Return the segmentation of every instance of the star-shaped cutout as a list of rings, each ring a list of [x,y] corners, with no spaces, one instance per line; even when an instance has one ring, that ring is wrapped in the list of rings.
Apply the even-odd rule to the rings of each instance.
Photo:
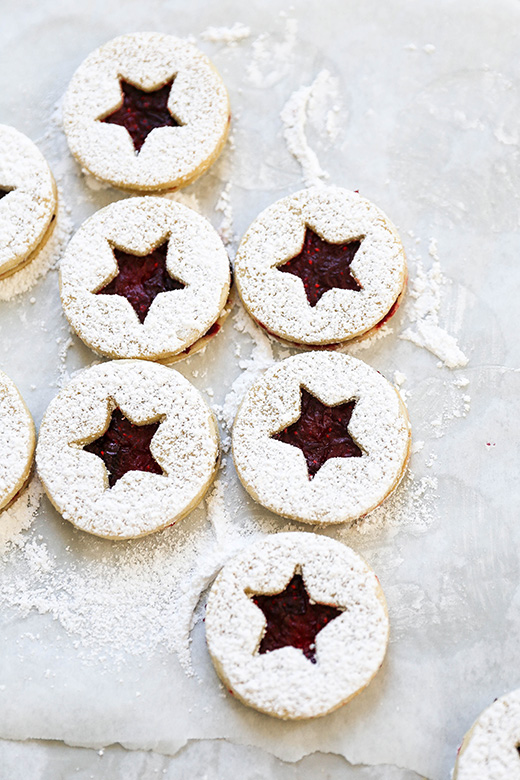
[[[13,189],[6,189],[0,188],[0,199],[9,194],[12,190]]]
[[[134,424],[124,416],[120,409],[116,408],[112,413],[109,425],[105,432],[97,439],[84,446],[84,450],[100,457],[107,468],[109,485],[111,488],[126,473],[130,471],[142,471],[157,474],[163,474],[164,472],[150,452],[151,441],[161,422],[138,425]]]
[[[353,400],[334,406],[327,406],[303,387],[301,387],[301,413],[299,418],[291,425],[279,432],[272,435],[274,439],[301,449],[306,459],[309,479],[313,478],[325,462],[331,458],[361,457],[364,453],[351,436],[347,428],[357,401]]]
[[[118,265],[118,274],[106,285],[95,294],[124,296],[131,304],[141,323],[144,323],[152,302],[159,293],[183,289],[185,284],[169,275],[166,265],[166,260],[168,248],[168,241],[166,241],[144,256],[134,255],[113,246],[114,255]]]
[[[140,151],[148,135],[153,129],[163,127],[178,127],[184,124],[172,115],[167,105],[174,79],[174,77],[165,84],[157,89],[150,91],[145,91],[120,78],[122,97],[122,105],[106,116],[98,120],[104,123],[115,124],[125,127],[132,139],[136,153]]]
[[[279,271],[293,274],[302,280],[307,299],[311,307],[315,306],[325,292],[336,288],[360,291],[362,287],[356,278],[352,275],[350,267],[361,244],[362,238],[345,243],[337,244],[327,242],[306,226],[303,245],[300,253],[291,259],[278,266]]]
[[[301,649],[305,655],[312,663],[316,663],[316,648],[315,643],[317,634],[332,620],[342,614],[342,610],[326,604],[316,603],[311,603],[303,578],[300,574],[295,573],[289,583],[281,593],[270,595],[252,595],[252,601],[262,610],[267,622],[264,635],[259,646],[258,653],[263,654],[287,646],[291,646]]]

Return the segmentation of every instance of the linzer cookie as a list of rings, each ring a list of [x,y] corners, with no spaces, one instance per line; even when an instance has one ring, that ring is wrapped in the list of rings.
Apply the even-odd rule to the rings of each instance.
[[[51,402],[42,421],[37,448],[37,468],[44,487],[51,501],[61,514],[80,529],[99,536],[115,539],[139,537],[173,524],[194,508],[203,497],[216,472],[219,455],[218,431],[214,416],[198,391],[175,370],[151,362],[122,360],[105,363],[83,370]]]
[[[63,121],[70,148],[82,167],[99,179],[123,189],[146,192],[172,189],[184,186],[202,174],[217,158],[226,140],[230,117],[228,95],[222,80],[209,59],[190,43],[171,36],[158,33],[132,33],[113,39],[90,54],[75,73],[65,96]]]
[[[43,246],[54,228],[57,205],[56,187],[49,167],[43,156],[30,139],[12,127],[0,124],[0,279],[7,277],[31,261]]]
[[[273,336],[300,347],[338,347],[349,341],[366,335],[389,319],[398,308],[407,278],[405,254],[396,229],[380,209],[356,193],[333,187],[321,187],[304,190],[278,201],[263,211],[248,229],[239,247],[235,265],[235,275],[238,291],[249,314]]]
[[[245,488],[256,501],[277,514],[304,522],[316,524],[342,523],[362,517],[379,505],[398,484],[403,474],[410,454],[411,434],[407,411],[396,389],[378,372],[361,361],[340,353],[328,352],[310,352],[291,357],[268,369],[249,390],[238,411],[233,428],[233,455],[238,474]]]
[[[32,464],[35,444],[35,431],[32,417],[15,385],[6,374],[0,371],[0,510],[6,507],[23,487],[29,476]]]
[[[520,780],[520,690],[516,690],[498,699],[480,715],[464,739],[459,752],[454,772],[453,780]]]
[[[219,330],[229,310],[226,306],[230,283],[229,261],[221,239],[208,221],[191,209],[168,199],[148,196],[116,202],[97,212],[84,223],[69,244],[60,266],[60,286],[63,308],[72,328],[87,345],[100,354],[113,358],[139,358],[171,363],[202,348]]]
[[[377,577],[361,558],[351,549],[329,538],[305,533],[282,533],[267,538],[242,552],[224,566],[211,589],[207,607],[205,625],[209,651],[218,674],[228,689],[245,704],[270,715],[284,719],[312,718],[324,715],[344,704],[366,687],[379,669],[385,656],[389,630],[385,599]]]

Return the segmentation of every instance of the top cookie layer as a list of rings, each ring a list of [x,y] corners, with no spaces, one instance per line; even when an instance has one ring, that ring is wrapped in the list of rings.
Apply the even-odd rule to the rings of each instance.
[[[520,738],[520,690],[516,690],[498,699],[482,713],[466,736],[460,750],[454,775],[454,780],[520,780],[520,758],[519,754]]]
[[[60,266],[60,281],[62,302],[67,318],[78,335],[93,349],[107,356],[164,360],[181,352],[202,337],[218,318],[227,300],[230,281],[229,261],[221,239],[208,221],[191,209],[168,199],[149,196],[118,201],[97,212],[82,225],[69,244]],[[166,270],[185,287],[159,293],[152,302],[145,319],[141,322],[129,301],[121,295],[95,294],[117,275],[118,267],[114,253],[115,247],[136,256],[143,256],[167,241]]]
[[[246,704],[276,717],[287,719],[311,718],[326,714],[347,701],[368,684],[382,663],[388,639],[388,621],[384,597],[376,575],[353,550],[329,538],[307,533],[282,533],[272,535],[241,552],[225,565],[212,587],[208,603],[205,622],[209,650],[219,674],[228,687]],[[308,595],[313,603],[330,605],[339,608],[341,614],[319,631],[315,637],[316,662],[312,663],[298,647],[288,645],[263,653],[258,650],[266,629],[266,619],[262,611],[253,601],[255,595],[278,594],[284,590],[295,573],[301,574]]]
[[[379,505],[401,479],[410,451],[410,427],[406,409],[396,390],[380,373],[361,361],[343,354],[320,351],[297,355],[284,360],[266,371],[250,389],[240,407],[233,426],[233,453],[238,475],[246,488],[259,503],[278,514],[308,523],[342,523],[361,517]],[[302,388],[323,405],[333,407],[354,402],[346,431],[359,451],[360,457],[339,457],[332,451],[312,479],[302,449],[275,436],[302,418]]]
[[[37,451],[38,472],[50,499],[63,516],[81,529],[103,537],[123,539],[141,536],[166,527],[181,518],[199,502],[215,475],[219,453],[217,426],[213,414],[198,391],[178,371],[147,361],[118,360],[111,361],[83,370],[51,401],[40,427]],[[130,469],[110,488],[108,474],[102,458],[83,448],[104,436],[116,408],[134,427],[159,423],[148,448],[161,473]]]
[[[155,33],[134,33],[115,38],[90,54],[74,74],[65,97],[63,120],[70,148],[81,165],[98,178],[124,189],[143,191],[154,191],[184,186],[202,173],[216,159],[226,139],[229,121],[229,101],[225,86],[210,60],[191,44],[171,36]],[[173,80],[167,106],[179,126],[158,127],[150,132],[138,153],[126,127],[101,122],[123,104],[121,80],[145,92],[152,92]]]
[[[0,509],[6,506],[21,488],[28,476],[31,469],[35,444],[35,431],[32,417],[15,385],[7,375],[0,371]]]
[[[55,214],[57,204],[54,180],[48,165],[41,153],[30,139],[12,127],[0,124],[0,193],[7,193],[0,198],[0,278],[14,271],[20,265],[24,263],[41,242]]]
[[[238,290],[249,313],[270,332],[283,339],[303,345],[336,344],[364,334],[384,319],[401,293],[406,280],[406,262],[403,248],[396,229],[380,209],[354,192],[332,187],[321,187],[304,190],[282,199],[263,211],[251,225],[240,244],[235,265],[235,276]],[[349,268],[362,289],[328,289],[313,306],[309,303],[302,280],[296,276],[281,271],[280,267],[301,252],[307,227],[329,244],[343,244],[356,241],[361,243]]]

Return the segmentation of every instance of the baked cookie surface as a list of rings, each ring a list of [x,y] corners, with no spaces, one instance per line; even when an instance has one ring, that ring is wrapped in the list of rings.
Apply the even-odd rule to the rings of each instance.
[[[32,141],[13,127],[0,124],[0,279],[10,275],[28,263],[44,243],[54,226],[57,204],[56,188],[52,174],[43,156]]]
[[[466,735],[459,751],[454,773],[454,780],[520,780],[520,690],[515,690],[498,699],[482,713]]]
[[[285,719],[302,719],[323,716],[345,703],[367,686],[382,664],[387,646],[389,628],[385,599],[378,580],[374,573],[354,551],[340,543],[326,537],[294,532],[272,535],[241,552],[223,567],[211,589],[207,607],[205,625],[209,651],[218,674],[229,690],[245,704],[270,715]]]
[[[327,352],[309,352],[285,359],[268,370],[248,391],[237,413],[232,432],[234,461],[240,480],[252,497],[268,509],[280,515],[308,523],[325,524],[347,522],[365,515],[381,503],[400,481],[410,454],[411,434],[407,411],[397,391],[380,373],[361,361],[343,354]]]
[[[404,251],[396,229],[380,209],[356,193],[336,187],[320,187],[303,190],[278,201],[263,211],[250,226],[240,244],[235,264],[235,275],[238,291],[248,313],[273,336],[297,346],[338,346],[352,339],[361,337],[380,325],[397,309],[406,284],[407,273]]]
[[[35,430],[33,421],[30,413],[18,390],[12,381],[4,372],[0,371],[0,510],[6,507],[23,487],[29,476],[33,460],[35,444]]]
[[[38,472],[49,498],[60,513],[80,529],[99,536],[116,539],[134,538],[159,530],[178,521],[199,503],[215,476],[219,455],[218,433],[214,415],[197,390],[175,370],[151,362],[122,360],[105,363],[83,370],[51,401],[41,425],[36,455]]]
[[[70,324],[79,337],[96,352],[111,358],[138,358],[168,362],[196,351],[196,341],[208,337],[208,333],[223,318],[230,285],[230,268],[226,251],[218,234],[206,219],[187,207],[168,199],[148,196],[115,202],[97,212],[82,225],[69,244],[60,265],[60,290],[63,307]]]
[[[209,59],[190,43],[162,33],[145,32],[123,35],[108,42],[90,54],[76,71],[66,92],[63,115],[64,127],[71,151],[82,167],[99,179],[123,189],[145,192],[173,189],[186,185],[204,172],[218,156],[226,140],[230,119],[228,95],[222,80]]]

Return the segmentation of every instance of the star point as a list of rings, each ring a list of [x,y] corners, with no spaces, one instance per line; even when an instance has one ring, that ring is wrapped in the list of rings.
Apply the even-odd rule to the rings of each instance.
[[[154,129],[164,127],[179,127],[183,125],[168,109],[168,102],[174,79],[173,77],[165,84],[154,90],[145,91],[122,79],[120,81],[122,96],[122,104],[112,112],[98,121],[109,124],[114,124],[124,127],[129,133],[133,143],[136,154],[139,153],[148,136]]]
[[[83,447],[84,451],[94,454],[103,460],[108,472],[109,487],[112,488],[123,475],[130,471],[140,471],[162,475],[164,472],[153,456],[150,450],[151,442],[161,422],[136,425],[124,416],[120,409],[116,407],[113,411],[106,431],[99,437]]]
[[[11,189],[6,189],[0,188],[0,199],[1,199],[7,195],[13,190]]]
[[[119,295],[124,297],[130,302],[142,325],[153,302],[159,293],[185,289],[186,284],[170,275],[166,266],[166,262],[168,247],[168,239],[144,256],[132,254],[115,246],[112,247],[118,267],[117,275],[107,284],[96,292],[97,295]]]
[[[328,604],[312,603],[306,589],[302,575],[295,572],[293,576],[282,592],[271,595],[256,594],[251,597],[254,604],[262,610],[266,620],[266,628],[258,649],[258,654],[264,654],[286,646],[291,646],[301,649],[306,658],[316,664],[316,636],[329,622],[342,614],[342,610]]]
[[[352,273],[350,267],[362,242],[363,238],[337,244],[327,242],[307,226],[301,251],[297,255],[277,267],[280,272],[289,273],[301,279],[303,284],[307,299],[311,307],[315,307],[318,302],[327,291],[338,288],[356,291],[362,290],[362,286]]]
[[[302,386],[301,391],[301,410],[299,418],[289,426],[270,437],[287,444],[299,448],[303,453],[306,461],[309,480],[313,478],[328,459],[335,458],[362,457],[364,453],[349,433],[348,427],[356,404],[355,399],[335,406],[327,406]]]

